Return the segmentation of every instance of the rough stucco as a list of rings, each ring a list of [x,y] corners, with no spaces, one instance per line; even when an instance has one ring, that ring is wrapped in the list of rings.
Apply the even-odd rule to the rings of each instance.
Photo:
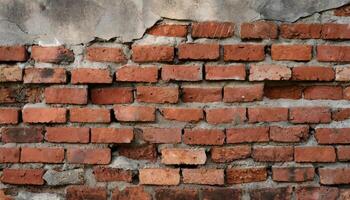
[[[128,42],[142,37],[146,29],[150,27],[162,18],[167,18],[183,20],[193,20],[200,21],[207,20],[230,21],[237,23],[265,19],[292,22],[302,17],[312,15],[313,13],[338,7],[350,2],[350,0],[310,0],[306,1],[294,0],[203,0],[83,0],[34,0],[30,1],[24,0],[2,0],[0,3],[0,44],[27,44],[38,43],[43,45],[48,44],[76,44],[89,42],[97,38],[108,40],[112,38],[116,38],[123,42]]]

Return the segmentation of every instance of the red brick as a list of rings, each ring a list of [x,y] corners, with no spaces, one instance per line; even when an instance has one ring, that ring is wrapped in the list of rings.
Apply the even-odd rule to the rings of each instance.
[[[321,144],[350,144],[350,138],[349,131],[350,133],[350,128],[317,128],[315,133],[315,137],[318,143]]]
[[[165,119],[170,120],[174,120],[184,122],[197,122],[203,119],[204,118],[204,114],[202,109],[200,108],[163,108],[162,110],[161,108],[161,113]]]
[[[295,108],[290,108],[290,114],[289,112],[290,120],[293,123],[329,123],[331,120],[331,116],[330,109],[326,107],[293,107]]]
[[[9,169],[5,168],[2,172],[1,182],[4,183],[8,184],[21,185],[44,185],[44,181],[42,177],[44,173],[44,169]]]
[[[1,147],[0,150],[0,163],[18,163],[20,158],[20,150],[19,148],[11,147]]]
[[[347,87],[343,89],[343,95],[344,99],[349,100],[350,100],[350,87]]]
[[[222,88],[220,87],[190,87],[186,86],[182,88],[182,101],[185,102],[199,102],[203,103],[216,102],[220,102],[222,99]]]
[[[91,142],[94,143],[131,143],[131,142],[133,139],[133,129],[131,128],[92,128],[91,131]]]
[[[1,138],[3,143],[37,143],[42,142],[43,138],[42,131],[43,133],[43,129],[38,127],[4,127],[2,128],[1,129]]]
[[[342,87],[338,86],[309,86],[304,89],[304,98],[312,100],[317,99],[335,100],[339,100],[343,98],[343,91]]]
[[[0,199],[5,200],[12,200],[14,199],[9,196],[5,194],[4,190],[0,190]]]
[[[63,68],[26,68],[24,71],[24,77],[23,79],[24,83],[66,83],[67,80],[66,75],[66,70]]]
[[[136,131],[140,131],[142,139],[148,142],[153,143],[181,143],[182,131],[180,128],[164,128],[148,127],[144,127],[142,128],[136,129]]]
[[[339,194],[339,199],[342,200],[346,200],[350,198],[350,190],[346,188],[342,188],[344,189],[340,189]]]
[[[103,167],[94,167],[93,170],[94,175],[96,180],[99,182],[105,182],[118,181],[131,182],[132,180],[132,172],[128,170],[119,169],[115,168]]]
[[[213,147],[211,150],[211,158],[213,162],[220,163],[231,162],[237,160],[244,159],[250,157],[251,153],[251,147],[247,145],[239,145],[241,146],[225,147]]]
[[[123,52],[123,49],[119,48],[101,47],[88,47],[86,50],[86,59],[90,61],[99,62],[113,62],[118,63],[125,62],[126,60],[126,58]]]
[[[207,158],[204,149],[200,149],[196,148],[197,149],[181,148],[165,148],[161,150],[162,158],[161,162],[164,164],[169,165],[178,165],[182,164],[187,165],[198,165],[205,164]]]
[[[162,67],[161,76],[163,81],[199,81],[203,79],[202,76],[202,67],[199,65],[166,65]]]
[[[15,108],[0,108],[0,124],[17,124],[18,122],[18,116],[19,110]]]
[[[282,60],[301,61],[307,61],[311,60],[312,56],[312,46],[310,45],[303,45],[299,44],[291,45],[287,45],[273,44],[271,47],[271,56],[273,60]]]
[[[187,25],[175,24],[159,24],[152,27],[152,28],[147,31],[147,33],[153,35],[157,36],[174,37],[186,37],[187,33]]]
[[[228,184],[240,184],[245,183],[256,182],[265,181],[267,178],[267,172],[266,168],[262,167],[257,167],[255,168],[230,168],[226,169],[226,180]]]
[[[317,60],[323,62],[346,62],[350,61],[350,46],[343,46],[325,45],[318,45],[317,48]]]
[[[107,200],[107,191],[105,188],[101,187],[97,187],[79,186],[68,186],[66,190],[66,199],[69,200],[76,200],[91,199],[91,200],[95,199],[102,200]]]
[[[74,55],[73,51],[66,48],[62,46],[54,47],[53,47],[52,47],[32,46],[31,57],[34,60],[38,62],[58,63],[62,62],[63,63],[69,63],[74,61]]]
[[[226,129],[226,142],[229,143],[238,143],[257,142],[265,142],[269,141],[269,128],[267,127],[245,127],[243,128],[232,128]]]
[[[136,98],[138,102],[155,103],[177,103],[179,98],[179,91],[177,86],[138,86],[136,89]]]
[[[272,170],[272,178],[274,181],[281,182],[298,182],[311,181],[314,179],[315,175],[315,169],[312,167],[273,167]]]
[[[174,47],[170,46],[163,46],[143,45],[134,45],[136,46],[132,46],[132,60],[135,62],[141,62],[139,63],[148,62],[165,62],[172,61],[174,58]]]
[[[296,199],[299,200],[336,200],[338,196],[338,188],[332,187],[322,187],[304,186],[300,186],[302,187],[298,187],[295,189]]]
[[[293,39],[318,39],[321,37],[321,33],[322,25],[320,24],[308,24],[300,23],[296,23],[294,24],[282,24],[280,27],[280,34],[282,38]]]
[[[265,46],[264,45],[252,44],[236,44],[232,45],[224,45],[224,61],[263,61],[265,58],[265,49],[264,51]]]
[[[241,32],[240,32],[242,40],[243,39],[276,39],[278,36],[278,27],[275,23],[266,21],[257,21],[259,22],[247,23],[242,23],[241,26]]]
[[[111,160],[111,150],[108,148],[99,148],[91,149],[93,148],[88,149],[68,148],[67,151],[67,162],[73,164],[109,164]]]
[[[137,66],[124,66],[122,67],[117,69],[116,72],[116,79],[117,81],[126,82],[146,82],[153,83],[158,81],[158,68],[155,66],[149,66],[145,67]]]
[[[223,130],[219,129],[201,129],[197,128],[195,129],[186,129],[184,130],[183,141],[185,144],[194,145],[221,145],[224,143],[225,139],[225,134]]]
[[[112,83],[112,77],[111,77],[109,69],[103,69],[83,68],[76,68],[78,69],[73,69],[71,72],[71,83],[74,84],[80,84],[99,83]]]
[[[115,106],[114,109],[115,118],[119,121],[131,121],[129,122],[136,121],[145,122],[154,121],[156,120],[156,116],[155,111],[156,111],[155,107],[149,106],[124,106],[120,105],[122,106]]]
[[[240,189],[224,188],[220,188],[214,187],[216,188],[206,188],[202,190],[202,196],[203,200],[229,200],[233,199],[236,200],[241,200],[241,196],[242,192]]]
[[[45,140],[49,142],[56,143],[89,143],[89,128],[79,127],[46,127],[46,129]]]
[[[303,81],[330,81],[334,80],[335,76],[335,72],[334,72],[333,68],[329,67],[315,66],[298,66],[300,67],[296,67],[292,68],[292,80]]]
[[[144,145],[124,146],[119,148],[118,151],[119,155],[122,156],[135,160],[144,160],[155,161],[157,158],[157,150],[155,145],[151,144],[142,144]]]
[[[343,6],[338,8],[334,10],[334,15],[336,16],[340,16],[345,17],[350,16],[350,5],[345,5]]]
[[[47,108],[31,107],[27,107],[22,110],[22,115],[24,124],[25,123],[64,123],[67,121],[66,116],[66,109],[64,108]]]
[[[350,183],[350,168],[320,168],[319,170],[320,182],[321,184],[328,185],[348,184]]]
[[[264,88],[264,84],[244,84],[240,85],[224,86],[224,94],[223,101],[226,102],[246,102],[257,101],[262,100],[263,96]]]
[[[261,200],[265,199],[282,200],[291,200],[292,198],[292,187],[272,187],[270,188],[254,189],[249,192],[250,198],[252,200]]]
[[[192,23],[192,37],[195,38],[223,38],[232,37],[234,33],[234,24],[229,22],[224,22],[206,21],[208,22],[204,22]]]
[[[139,176],[140,184],[147,185],[178,185],[180,182],[180,173],[179,175],[180,170],[178,169],[165,168],[161,169],[162,168],[157,169],[153,168],[154,169],[151,168],[147,169],[139,169]]]
[[[325,39],[350,39],[350,28],[348,24],[339,24],[331,23],[327,23],[322,25],[322,38]]]
[[[342,121],[350,118],[350,108],[341,108],[339,109],[338,109],[333,112],[332,113],[332,119],[335,121]]]
[[[252,81],[274,80],[289,80],[291,77],[291,70],[287,66],[277,65],[259,64],[261,65],[251,65],[250,67],[250,71],[249,80]]]
[[[267,147],[257,147],[253,148],[252,155],[252,159],[253,157],[254,161],[263,162],[280,162],[293,161],[293,157],[294,151],[293,147],[287,146],[271,146]]]
[[[245,80],[246,76],[246,72],[245,65],[241,64],[236,64],[234,65],[205,65],[205,79],[208,80]]]
[[[224,170],[222,169],[182,169],[182,171],[183,183],[188,184],[195,184],[214,185],[224,185]]]
[[[287,127],[271,126],[270,129],[270,139],[271,141],[280,142],[300,142],[305,141],[308,139],[309,135],[309,127],[307,126],[302,125],[298,126],[291,126]]]
[[[328,146],[307,146],[305,147],[301,146],[297,146],[299,147],[295,147],[295,161],[298,162],[311,162],[309,163],[318,162],[320,163],[325,162],[335,162],[336,160],[336,155],[334,147]]]
[[[45,102],[51,104],[49,103],[56,104],[87,104],[87,88],[67,87],[47,87],[49,88],[45,88],[45,93],[44,91],[45,98]]]
[[[2,66],[0,69],[0,82],[17,82],[22,81],[23,78],[22,73],[22,69],[20,67],[14,66],[8,65],[10,66]]]
[[[28,58],[28,54],[26,49],[25,46],[0,46],[0,61],[4,61],[8,62],[11,61],[26,61]]]
[[[42,102],[42,95],[43,89],[38,87],[0,87],[0,103],[37,103]]]
[[[101,104],[99,105],[110,104],[129,103],[133,103],[133,89],[130,87],[108,87],[103,88],[97,88],[91,89],[91,100],[93,104]]]
[[[178,55],[180,60],[215,60],[219,58],[219,45],[217,44],[199,44],[191,43],[187,43],[185,44],[180,44],[178,47]]]
[[[178,188],[157,188],[155,191],[155,198],[158,200],[182,200],[198,200],[199,198],[199,194],[197,190],[196,189]]]
[[[38,148],[28,147],[24,147],[21,149],[20,162],[25,163],[63,163],[64,159],[64,155],[65,153],[63,148]]]
[[[337,149],[337,157],[339,161],[349,161],[350,159],[350,147],[348,146],[338,146]]]
[[[214,108],[206,109],[205,111],[206,117],[206,121],[210,124],[222,124],[224,123],[241,124],[247,120],[246,115],[246,108],[236,107],[232,108]]]
[[[152,200],[152,196],[146,191],[145,191],[144,187],[140,186],[135,186],[137,187],[127,187],[121,191],[117,188],[114,189],[113,194],[111,200]]]
[[[336,76],[335,80],[338,81],[350,81],[350,67],[346,66],[344,67],[338,67],[334,70],[336,70],[336,74],[335,78]]]
[[[271,122],[288,121],[288,108],[278,107],[251,107],[253,108],[248,108],[248,114],[249,122],[253,123],[260,122]]]
[[[70,111],[70,121],[73,122],[92,123],[109,123],[111,120],[110,111],[109,109],[101,108],[90,108],[84,107],[86,108],[71,108]]]
[[[302,92],[303,88],[299,86],[288,85],[286,86],[265,86],[264,90],[264,94],[267,98],[272,99],[301,99],[302,97]]]

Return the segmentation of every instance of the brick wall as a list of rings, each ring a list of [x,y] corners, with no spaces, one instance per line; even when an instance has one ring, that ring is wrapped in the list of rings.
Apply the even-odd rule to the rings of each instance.
[[[320,23],[300,22],[291,24],[266,21],[238,24],[227,22],[195,22],[163,21],[148,30],[146,35],[132,44],[121,44],[117,41],[101,42],[96,41],[89,44],[53,47],[33,46],[0,46],[0,107],[1,140],[0,155],[2,188],[0,198],[5,199],[18,196],[19,191],[55,195],[56,199],[111,199],[115,200],[138,199],[187,199],[219,200],[238,199],[272,199],[276,200],[305,199],[319,200],[350,199],[350,168],[348,164],[350,157],[350,89],[349,85],[350,75],[350,29],[347,23]],[[342,19],[349,16],[348,6],[335,11],[335,16]]]

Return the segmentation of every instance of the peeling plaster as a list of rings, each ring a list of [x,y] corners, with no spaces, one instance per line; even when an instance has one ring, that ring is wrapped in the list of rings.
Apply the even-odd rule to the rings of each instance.
[[[96,39],[109,40],[114,38],[118,41],[123,42],[128,42],[142,37],[147,29],[163,18],[182,20],[204,21],[207,20],[228,21],[236,23],[247,22],[262,19],[291,22],[318,12],[342,6],[350,2],[350,0],[309,0],[305,1],[297,0],[196,0],[73,0],[2,0],[0,3],[0,44],[32,44],[51,45],[87,43]]]

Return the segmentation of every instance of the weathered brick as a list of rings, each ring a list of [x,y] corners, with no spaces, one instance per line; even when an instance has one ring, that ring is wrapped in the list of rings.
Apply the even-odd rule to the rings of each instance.
[[[175,24],[159,24],[152,27],[152,28],[147,31],[147,33],[153,35],[157,36],[174,37],[186,37],[187,33],[187,25]]]
[[[243,85],[224,86],[224,94],[223,101],[226,102],[246,102],[257,101],[262,100],[263,96],[264,88],[264,84],[247,84]]]
[[[236,107],[232,107],[234,108],[215,108],[205,109],[206,121],[211,124],[219,124],[228,123],[237,124],[241,124],[247,120],[246,115],[246,108]]]
[[[44,169],[12,169],[4,168],[2,172],[1,182],[4,183],[8,184],[21,185],[43,185],[44,181],[42,177],[45,171]]]
[[[196,189],[180,188],[157,188],[155,191],[155,198],[158,200],[165,200],[176,199],[181,200],[179,199],[186,200],[198,200],[199,198],[199,194],[197,190]]]
[[[215,60],[219,58],[219,45],[217,44],[209,44],[188,43],[184,44],[180,44],[178,47],[178,55],[180,60]]]
[[[315,173],[315,169],[312,167],[273,167],[272,170],[272,178],[274,181],[281,182],[298,182],[311,181],[314,179]]]
[[[20,67],[14,66],[8,65],[10,66],[1,66],[0,69],[0,82],[17,82],[22,81],[23,78],[22,73],[22,69]]]
[[[288,108],[278,107],[250,107],[252,108],[248,108],[248,116],[249,122],[253,123],[260,122],[271,122],[288,121]]]
[[[267,98],[272,99],[301,99],[302,97],[302,92],[303,88],[299,86],[288,85],[286,86],[265,86],[264,89],[264,94]]]
[[[350,147],[348,146],[338,146],[337,149],[337,157],[339,161],[349,161],[350,159]]]
[[[294,151],[293,147],[287,146],[270,146],[268,147],[257,147],[253,148],[252,154],[252,158],[256,161],[261,162],[281,162],[292,161],[293,159]]]
[[[251,65],[250,67],[250,71],[249,80],[252,81],[275,80],[289,80],[291,77],[291,70],[287,66],[277,65],[273,65],[261,64],[259,65]]]
[[[203,129],[198,128],[194,129],[185,129],[184,132],[183,137],[183,141],[185,144],[194,145],[221,145],[224,143],[225,139],[225,134],[223,130],[219,129]]]
[[[161,162],[164,164],[171,165],[178,165],[182,164],[189,165],[196,165],[205,164],[207,158],[204,149],[196,149],[176,148],[165,148],[161,150],[162,158]]]
[[[66,48],[62,46],[54,47],[53,47],[52,47],[32,46],[31,57],[34,60],[38,62],[58,63],[69,63],[74,61],[74,55],[73,51]]]
[[[126,60],[126,58],[123,52],[123,49],[121,48],[100,47],[88,47],[86,50],[86,59],[90,61],[99,62],[113,62],[118,63],[125,62]]]
[[[51,83],[49,84],[56,83],[66,83],[67,78],[66,77],[66,70],[63,68],[26,68],[24,71],[24,77],[23,79],[24,83]]]
[[[339,191],[338,188],[332,187],[324,187],[304,186],[300,186],[295,189],[296,199],[299,200],[303,200],[307,199],[314,200],[336,200],[338,196]]]
[[[109,164],[111,160],[111,150],[108,148],[97,148],[93,149],[93,148],[86,149],[72,148],[68,148],[67,151],[67,161],[68,163],[77,164]]]
[[[117,69],[116,72],[116,79],[117,81],[126,82],[146,82],[153,83],[158,81],[158,68],[155,66],[129,66],[128,65]]]
[[[230,168],[226,169],[226,180],[228,184],[240,184],[245,183],[256,182],[265,181],[267,178],[267,171],[265,167],[258,167],[254,168]]]
[[[182,169],[182,172],[183,182],[189,184],[195,184],[214,185],[223,185],[224,183],[224,170],[222,169]]]
[[[70,121],[73,122],[92,123],[109,123],[111,120],[110,111],[109,109],[101,108],[90,108],[84,107],[86,108],[71,108],[69,112],[70,112]]]
[[[27,107],[22,110],[22,112],[23,122],[28,123],[64,123],[67,121],[66,114],[67,113],[65,108],[55,108],[35,107]]]
[[[21,149],[20,162],[25,163],[63,163],[64,159],[64,149],[62,148],[44,148],[28,147],[24,147]]]
[[[49,88],[45,88],[44,94],[45,98],[45,102],[51,104],[87,104],[87,88],[67,87],[47,87]]]
[[[167,81],[199,81],[203,79],[202,76],[202,67],[199,65],[166,65],[162,67],[161,74],[162,80]]]
[[[343,91],[342,87],[338,86],[309,86],[304,89],[304,98],[312,100],[317,99],[338,100],[339,100],[343,98]]]
[[[293,45],[289,45],[273,44],[271,47],[271,56],[273,60],[282,60],[301,61],[307,61],[311,60],[312,56],[312,46],[310,45],[303,45],[299,44]]]
[[[20,150],[19,148],[11,147],[1,147],[0,150],[0,163],[18,163],[20,158]]]
[[[182,88],[182,101],[185,102],[200,102],[205,103],[214,102],[218,102],[222,100],[222,88],[220,87],[192,87],[186,86]]]
[[[161,113],[165,119],[172,120],[174,120],[184,122],[197,122],[203,119],[204,118],[204,114],[202,109],[200,108],[163,108],[162,110],[161,108]]]
[[[56,143],[88,143],[89,141],[89,128],[79,127],[46,127],[46,129],[45,140],[49,142]]]
[[[43,134],[42,136],[43,129],[39,127],[5,127],[1,128],[1,138],[2,142],[7,143],[38,143],[42,141],[43,139]]]
[[[282,24],[280,27],[280,34],[282,38],[293,39],[319,39],[321,36],[322,25],[320,24],[308,24],[300,23],[297,23],[293,24]]]
[[[104,167],[94,167],[93,169],[93,173],[95,177],[95,179],[99,182],[105,182],[118,181],[131,182],[132,180],[132,173],[130,170],[126,170],[114,168]]]
[[[170,46],[166,46],[144,45],[135,45],[133,46],[132,47],[132,59],[133,61],[142,63],[145,62],[165,62],[172,61],[174,58],[174,47]]]
[[[19,110],[16,108],[0,108],[0,124],[17,124],[19,120]]]
[[[141,128],[137,128],[136,132],[140,131],[142,139],[148,142],[153,143],[181,143],[182,131],[180,128],[167,128],[147,127],[143,127]]]
[[[121,146],[118,150],[119,155],[122,156],[132,159],[137,160],[144,160],[155,161],[157,158],[157,150],[155,145],[151,144],[141,144],[143,145],[125,146]]]
[[[111,104],[128,103],[132,103],[133,101],[133,91],[131,87],[106,87],[104,88],[97,88],[91,89],[91,100],[93,104]]]
[[[111,200],[152,200],[152,196],[141,186],[137,186],[135,187],[127,187],[121,191],[116,187],[113,192]]]
[[[266,188],[258,189],[254,189],[249,192],[250,198],[252,200],[274,199],[275,200],[291,200],[292,198],[292,187],[275,187],[271,188]]]
[[[114,109],[115,118],[119,121],[138,121],[142,122],[155,121],[156,119],[155,110],[156,112],[155,107],[149,106],[126,106],[122,105],[124,106],[115,106]]]
[[[131,128],[92,128],[91,131],[91,142],[94,143],[131,143],[131,142],[133,139],[133,129]]]
[[[225,38],[233,36],[234,32],[234,24],[229,22],[222,22],[208,21],[206,22],[202,22],[192,23],[192,37],[195,38]]]
[[[335,78],[336,81],[350,81],[350,67],[346,66],[344,67],[338,67],[335,69],[336,73]]]
[[[246,72],[245,65],[241,64],[236,64],[234,65],[205,65],[205,79],[208,80],[245,80],[246,76]]]
[[[332,119],[335,121],[340,121],[345,120],[349,118],[350,118],[350,108],[339,108],[332,112]]]
[[[322,25],[322,32],[321,37],[324,39],[350,39],[350,28],[348,24],[340,24],[330,23],[326,23]]]
[[[243,39],[276,39],[278,36],[278,27],[275,23],[266,21],[257,21],[259,22],[247,23],[242,23],[241,26],[241,32],[240,32],[242,40]]]
[[[345,87],[347,88],[344,88],[342,92],[343,94],[344,99],[349,100],[350,100],[350,87]]]
[[[300,125],[298,126],[290,126],[286,127],[272,126],[271,125],[269,134],[271,142],[272,141],[279,142],[301,142],[307,140],[309,136],[309,127],[304,125]]]
[[[79,186],[68,186],[66,190],[66,199],[69,200],[78,200],[89,199],[93,200],[94,199],[103,200],[107,200],[107,191],[105,188],[101,187],[97,187]]]
[[[335,162],[336,160],[336,155],[334,147],[328,146],[307,146],[305,147],[301,146],[297,146],[299,147],[295,147],[295,152],[294,154],[296,163],[297,162],[311,162],[309,163],[316,162],[320,162],[318,163],[327,162]]]
[[[164,169],[158,168],[159,169],[153,168],[154,169],[148,168],[150,169],[139,169],[139,176],[140,184],[147,185],[178,185],[180,182],[180,170],[178,169],[162,168]]]
[[[241,146],[225,147],[213,147],[211,150],[211,159],[215,162],[220,163],[231,162],[235,160],[238,160],[250,157],[251,153],[251,147],[247,145],[239,145]]]
[[[242,191],[240,189],[224,188],[206,188],[202,190],[202,194],[203,200],[231,200],[229,199],[241,200]]]
[[[290,114],[289,112],[290,121],[293,123],[329,123],[331,120],[331,116],[330,109],[326,107],[293,107],[295,108],[290,108]]]
[[[336,168],[321,168],[319,169],[320,183],[326,185],[332,185],[345,184],[349,184],[350,182],[350,168],[342,168],[338,167]]]
[[[179,90],[177,86],[138,86],[136,89],[136,100],[140,102],[153,103],[177,103],[179,98]]]
[[[230,128],[226,129],[226,142],[229,143],[238,143],[257,142],[265,142],[269,141],[269,128],[267,127],[245,127],[243,128]]]
[[[317,48],[317,60],[323,62],[346,62],[350,61],[350,46],[343,46],[325,45],[318,45]]]
[[[80,84],[99,83],[112,83],[112,77],[111,77],[109,69],[104,69],[84,68],[76,68],[78,69],[73,69],[71,72],[71,80],[72,84]]]
[[[315,132],[315,137],[318,143],[321,144],[350,144],[350,136],[349,134],[350,128],[317,128]]]
[[[315,66],[300,66],[292,68],[292,80],[303,81],[330,81],[334,80],[335,76],[335,72],[334,72],[333,68],[329,67]]]
[[[0,46],[0,61],[12,62],[15,61],[26,61],[28,58],[28,54],[26,49],[25,46]]]
[[[265,46],[264,45],[252,44],[237,44],[233,45],[224,45],[224,61],[263,61],[265,58],[265,49],[264,51]]]

